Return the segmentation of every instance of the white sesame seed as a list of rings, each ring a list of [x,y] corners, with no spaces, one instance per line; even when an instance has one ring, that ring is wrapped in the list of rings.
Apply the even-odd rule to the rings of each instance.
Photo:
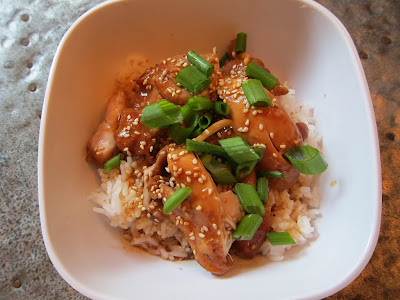
[[[245,125],[248,126],[249,124],[249,120],[248,118],[245,122]]]
[[[274,138],[274,133],[272,132],[268,134],[271,136],[269,137]]]
[[[200,211],[201,209],[202,211],[202,206],[200,205],[199,204],[196,208],[196,210]]]
[[[212,225],[214,229],[217,229],[217,226],[214,222]]]
[[[198,161],[195,157],[192,161],[193,164],[197,164],[198,162]]]
[[[195,236],[192,236],[188,238],[191,240],[195,240]],[[193,254],[195,251],[196,250],[193,250]]]
[[[189,177],[186,178],[187,182],[191,182],[191,178]]]
[[[200,238],[204,238],[206,236],[202,233],[200,233],[198,234]]]
[[[276,153],[273,153],[273,157],[276,157],[274,158],[278,157]]]
[[[263,126],[264,128],[263,124],[259,124],[259,129],[260,131],[263,130]]]
[[[202,178],[198,178],[198,182],[200,183],[204,183],[203,179]]]
[[[283,144],[281,145],[280,146],[281,149],[285,149],[286,147],[287,146]]]

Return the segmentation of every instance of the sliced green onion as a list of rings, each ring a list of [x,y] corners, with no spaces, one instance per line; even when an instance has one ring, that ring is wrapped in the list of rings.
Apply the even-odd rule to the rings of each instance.
[[[265,148],[261,147],[253,147],[253,150],[257,153],[260,158],[261,159],[265,151]]]
[[[256,214],[248,214],[240,221],[236,229],[233,233],[233,238],[237,240],[244,240],[248,241],[252,239],[257,230],[260,226],[263,220],[263,219],[260,215]]]
[[[199,117],[197,113],[191,109],[188,105],[186,105],[180,108],[184,117],[184,121],[187,127],[186,128],[182,127],[178,124],[174,124],[170,126],[169,133],[169,134],[174,141],[175,143],[180,144],[184,143],[186,140],[192,133],[195,127],[197,126]]]
[[[238,54],[246,52],[247,36],[247,34],[242,32],[241,32],[237,34],[236,44],[235,48],[235,52]]]
[[[264,176],[262,177],[275,178],[279,178],[283,179],[285,178],[284,173],[283,173],[279,171],[258,171],[257,174],[259,177]]]
[[[308,145],[304,146],[299,146],[288,151],[284,154],[290,161],[299,171],[300,173],[305,174],[312,175],[319,174],[323,172],[327,169],[328,165],[324,159],[323,159],[318,150]]]
[[[260,80],[256,79],[250,79],[240,84],[245,94],[249,104],[255,106],[272,106],[273,104],[265,90]]]
[[[205,129],[209,127],[212,121],[212,115],[209,113],[207,113],[203,115],[199,118],[199,127],[203,129]]]
[[[188,99],[188,104],[192,110],[198,111],[201,110],[208,110],[212,109],[213,105],[212,101],[210,99],[203,97],[193,97]]]
[[[195,67],[193,66],[188,66],[190,67],[183,68],[177,75],[176,79],[178,83],[179,83],[194,95],[197,95],[210,85],[211,81],[211,79],[204,74]]]
[[[108,173],[112,170],[120,166],[120,153],[109,160],[104,164],[104,173]]]
[[[259,159],[259,157],[256,152],[252,149],[242,137],[235,137],[233,138],[219,140],[219,142],[224,149],[233,160],[238,164]]]
[[[214,71],[214,67],[211,63],[194,51],[192,50],[190,50],[187,55],[187,58],[191,64],[195,66],[203,73],[207,76],[211,76]]]
[[[229,57],[228,53],[225,53],[219,60],[219,66],[222,68],[225,64]]]
[[[186,150],[189,151],[194,151],[211,154],[219,156],[226,157],[228,156],[223,147],[217,145],[213,145],[206,142],[202,142],[189,139],[187,139],[186,142]]]
[[[228,105],[225,102],[219,101],[215,102],[214,101],[214,105],[213,109],[215,113],[226,116],[227,115],[229,114],[229,109]]]
[[[175,191],[166,201],[163,208],[163,213],[166,215],[170,213],[175,209],[192,193],[192,189],[187,187],[183,187],[185,188],[180,188]]]
[[[291,236],[289,232],[268,232],[266,234],[271,245],[286,245],[297,244]]]
[[[218,161],[208,154],[205,154],[200,157],[200,159],[205,167],[210,173],[216,182],[220,184],[228,184],[237,183],[236,179],[229,170],[226,165]]]
[[[266,204],[268,201],[268,191],[269,193],[268,179],[264,177],[260,177],[257,181],[257,192],[262,202],[262,203]]]
[[[173,124],[180,123],[183,119],[183,115],[180,108],[176,105],[166,100],[162,100],[152,104],[145,107],[142,112],[141,121],[146,127],[151,128],[159,128],[166,127]]]
[[[250,77],[260,80],[265,87],[269,89],[273,89],[279,80],[277,78],[267,71],[262,67],[258,65],[253,62],[250,62],[246,68],[245,71]]]
[[[237,183],[235,186],[235,192],[243,208],[247,213],[251,213],[258,214],[262,216],[265,215],[265,209],[262,202],[259,197],[257,192],[254,186],[250,184],[242,183]]]
[[[198,129],[194,130],[190,136],[190,138],[194,138],[200,135],[204,132],[204,129],[200,128],[196,128]]]
[[[258,160],[254,160],[252,161],[241,163],[237,166],[236,171],[236,178],[239,180],[249,175],[257,164]]]

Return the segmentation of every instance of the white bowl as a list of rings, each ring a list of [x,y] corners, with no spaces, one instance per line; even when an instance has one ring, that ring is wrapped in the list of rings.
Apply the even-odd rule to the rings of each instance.
[[[92,9],[77,20],[62,39],[51,68],[42,115],[39,155],[39,201],[43,237],[50,259],[62,277],[80,293],[95,299],[147,299],[151,298],[176,299],[184,295],[193,299],[242,299],[254,296],[272,299],[313,299],[325,297],[343,288],[356,278],[370,259],[376,244],[379,230],[381,209],[381,175],[376,125],[368,87],[356,50],[349,35],[343,26],[331,13],[315,2],[302,0],[283,1],[261,0],[244,3],[238,0],[160,1],[118,1],[106,2]],[[214,277],[193,261],[170,262],[125,245],[117,230],[111,228],[103,217],[93,212],[87,197],[99,184],[95,170],[85,162],[86,143],[103,116],[105,104],[112,91],[117,72],[128,56],[135,53],[145,55],[153,62],[188,50],[209,51],[215,46],[222,50],[239,31],[248,32],[248,49],[255,56],[263,59],[266,65],[277,73],[280,79],[289,81],[296,91],[298,101],[309,102],[314,106],[318,129],[324,139],[324,155],[330,167],[321,177],[320,184],[322,196],[321,208],[322,216],[315,222],[319,237],[301,249],[290,252],[284,262],[271,262],[261,257],[252,262],[238,262],[228,276]],[[329,183],[335,179],[339,183],[333,188]]]

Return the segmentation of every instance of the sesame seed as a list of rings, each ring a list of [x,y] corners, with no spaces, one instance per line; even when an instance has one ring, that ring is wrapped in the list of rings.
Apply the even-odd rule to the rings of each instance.
[[[140,135],[140,132],[138,131],[134,131],[135,136],[136,135]]]
[[[286,147],[287,146],[283,144],[281,145],[280,146],[281,149],[285,149]]]
[[[276,157],[274,158],[278,157],[276,153],[273,153],[273,157]]]
[[[204,131],[207,135],[210,134],[209,130],[208,129],[204,129],[206,130]]]
[[[195,240],[195,236],[192,236],[188,238],[191,240]],[[196,250],[193,250],[193,254],[194,252]]]
[[[254,110],[252,113],[252,115],[255,115],[253,116],[257,115],[257,110]]]
[[[217,229],[217,226],[214,222],[212,225],[214,229]]]
[[[190,224],[188,222],[184,222],[183,225],[188,226]]]
[[[149,150],[150,150],[151,153],[153,150],[153,146],[151,146]]]
[[[221,231],[219,229],[217,232],[217,235],[221,236],[219,235],[221,235]]]
[[[248,118],[245,122],[245,125],[248,126],[249,124],[249,120]]]
[[[242,130],[242,132],[248,132],[249,130],[249,128],[248,127],[244,127]]]
[[[200,238],[204,238],[206,236],[202,233],[200,233],[198,234]]]
[[[185,153],[184,149],[183,151],[180,152],[179,155],[180,156],[184,155]]]
[[[202,228],[205,232],[208,232],[209,230],[207,226],[203,225]]]
[[[263,126],[264,128],[263,124],[259,124],[259,129],[260,131],[263,130]]]
[[[194,176],[196,178],[200,175],[198,173],[194,173],[193,177]]]
[[[191,178],[189,177],[186,178],[187,182],[191,182]]]
[[[199,204],[196,208],[196,210],[200,211],[201,209],[202,211],[202,206],[200,205]]]
[[[274,138],[274,133],[272,132],[268,134],[271,136],[269,137]]]
[[[203,179],[202,178],[198,178],[198,182],[200,183],[204,183]]]
[[[208,194],[211,195],[212,193],[212,189],[209,188],[208,190]]]
[[[198,161],[195,157],[192,161],[193,164],[197,164],[198,162]]]
[[[124,134],[124,138],[127,138],[131,135],[128,133],[126,134]]]
[[[183,183],[179,184],[182,186],[180,187],[184,187],[183,188],[187,186]]]

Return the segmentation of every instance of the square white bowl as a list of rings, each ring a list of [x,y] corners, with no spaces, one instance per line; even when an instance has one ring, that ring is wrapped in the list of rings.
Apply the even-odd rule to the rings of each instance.
[[[367,83],[354,44],[342,24],[328,11],[317,3],[304,0],[275,1],[271,0],[241,1],[186,1],[182,0],[158,1],[142,1],[107,1],[86,13],[73,24],[60,43],[50,73],[43,109],[39,146],[39,201],[43,238],[50,258],[61,276],[78,291],[93,299],[147,299],[152,298],[173,299],[187,297],[194,299],[241,299],[254,296],[272,299],[317,299],[333,294],[347,285],[358,276],[370,259],[378,238],[381,209],[381,179],[379,151],[375,119]],[[296,100],[314,105],[318,132],[323,136],[325,157],[330,167],[320,178],[322,216],[315,222],[319,237],[297,251],[290,251],[285,261],[276,263],[260,257],[253,262],[239,261],[231,272],[222,277],[211,276],[194,261],[170,262],[127,246],[116,229],[111,228],[105,219],[92,211],[92,204],[87,201],[88,194],[95,190],[99,182],[96,172],[85,160],[86,144],[103,116],[105,103],[110,95],[118,70],[132,53],[146,55],[152,62],[193,49],[208,53],[214,45],[222,52],[239,31],[248,32],[248,51],[260,59],[283,80],[287,80],[296,91]],[[332,180],[339,182],[334,188],[329,185]]]

